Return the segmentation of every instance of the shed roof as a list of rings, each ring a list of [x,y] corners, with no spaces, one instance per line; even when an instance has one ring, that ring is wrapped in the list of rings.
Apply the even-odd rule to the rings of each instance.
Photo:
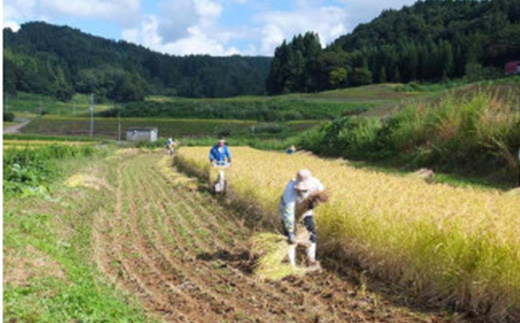
[[[153,130],[157,131],[157,128],[153,127],[131,127],[126,129],[128,130],[126,131],[153,131]]]

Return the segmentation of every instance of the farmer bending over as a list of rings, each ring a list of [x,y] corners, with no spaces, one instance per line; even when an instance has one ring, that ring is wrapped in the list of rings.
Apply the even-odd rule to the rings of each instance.
[[[306,228],[310,234],[310,244],[307,248],[307,256],[309,265],[313,266],[317,264],[316,259],[316,247],[317,237],[315,229],[314,216],[313,209],[318,200],[319,193],[324,192],[324,187],[318,179],[312,176],[311,172],[305,168],[297,172],[296,179],[292,179],[287,185],[280,200],[279,207],[280,217],[282,221],[284,233],[288,236],[289,243],[291,244],[288,254],[289,261],[292,266],[296,266],[296,249],[295,226],[295,216],[301,214]]]
[[[231,156],[230,152],[228,148],[225,144],[225,140],[223,139],[219,139],[217,144],[213,146],[211,150],[210,149],[209,158],[210,162],[215,166],[217,165],[221,166],[226,165],[226,158],[227,160],[227,164],[231,164]]]

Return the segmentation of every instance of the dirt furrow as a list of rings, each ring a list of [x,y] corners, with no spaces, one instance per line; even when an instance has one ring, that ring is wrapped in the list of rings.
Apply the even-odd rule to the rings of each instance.
[[[155,288],[156,292],[169,301],[170,307],[174,308],[178,305],[182,305],[184,313],[188,316],[195,317],[199,320],[204,321],[210,321],[213,315],[211,308],[217,308],[216,300],[199,288],[186,281],[182,281],[175,276],[164,271],[163,263],[155,250],[151,250],[145,238],[138,227],[138,213],[145,217],[151,216],[147,210],[140,207],[136,202],[143,191],[142,181],[136,180],[135,173],[131,177],[127,171],[127,183],[132,189],[128,196],[128,202],[130,205],[129,220],[126,224],[129,232],[133,238],[133,251],[144,261],[134,264],[142,269],[141,273],[142,277],[148,281]],[[195,288],[195,292],[199,293],[198,298],[190,297],[186,290]],[[128,170],[135,170],[132,167]]]
[[[319,297],[315,295],[318,293],[310,294],[304,290],[285,282],[273,284],[270,289],[262,288],[261,292],[265,295],[274,295],[279,298],[276,301],[280,302],[281,299],[286,299],[285,303],[291,304],[291,305],[301,309],[304,313],[308,309],[315,313],[329,313],[333,317],[337,316],[337,311],[327,304],[327,300],[324,301]],[[188,212],[195,215],[199,219],[198,223],[203,223],[214,217],[215,213],[223,213],[221,209],[216,212],[208,212],[201,207],[196,210],[187,205],[190,200],[193,204],[197,204],[193,197],[194,194],[182,190],[182,188],[174,188],[176,195],[183,198],[179,199],[188,208]],[[239,277],[244,280],[250,279],[245,277],[241,271],[231,266],[226,266],[232,271],[233,277]],[[227,251],[221,243],[220,246],[223,251]],[[200,212],[205,215],[204,220],[200,216]],[[217,239],[212,239],[212,241],[218,244]],[[251,230],[244,228],[243,229],[247,232]],[[225,258],[226,252],[221,253]],[[227,252],[231,256],[234,252]],[[330,316],[326,314],[321,314],[321,316]],[[242,250],[246,250],[244,245]]]
[[[250,301],[254,301],[255,303],[262,302],[264,308],[270,308],[267,312],[271,312],[279,315],[285,313],[283,307],[288,305],[292,306],[291,299],[284,299],[284,294],[275,290],[269,290],[262,288],[261,289],[253,277],[247,277],[242,274],[241,275],[239,270],[228,265],[226,261],[220,261],[220,263],[212,262],[218,266],[217,268],[213,268],[209,267],[210,264],[200,264],[203,266],[208,266],[209,269],[213,271],[213,275],[226,282],[228,285],[235,286],[241,291],[243,295],[252,295],[251,291],[256,292],[262,296],[262,299],[256,301],[255,297],[249,297]],[[215,255],[221,254],[225,258],[232,253],[224,249],[222,249],[213,254]],[[218,267],[222,267],[227,274],[219,273]],[[208,284],[214,284],[219,281],[214,278]],[[180,193],[176,191],[176,197]],[[162,193],[168,195],[165,191]],[[204,223],[204,221],[200,221],[200,223]],[[266,304],[271,304],[268,306],[264,305]]]
[[[186,284],[187,283],[194,287],[197,294],[196,296],[198,300],[208,304],[209,308],[218,313],[218,314],[229,310],[231,307],[225,304],[225,301],[212,293],[210,289],[204,288],[205,286],[197,283],[194,279],[193,270],[191,271],[191,275],[182,275],[177,269],[177,275],[183,276]],[[167,259],[163,253],[156,247],[156,240],[148,238],[150,243],[150,247],[158,258],[161,258],[156,267],[166,273],[176,269],[177,264],[170,259]],[[151,201],[145,199],[141,193],[138,198],[144,205],[151,206],[150,202],[156,201],[156,199],[152,199]],[[148,219],[152,216],[150,211],[142,212],[141,219]],[[145,225],[141,226],[149,229],[153,229],[153,224],[151,225],[147,222]],[[141,235],[136,226],[135,233],[140,236]],[[144,187],[144,192],[151,192],[148,188]],[[175,275],[170,275],[169,277],[175,277]],[[155,185],[156,189],[157,185]]]
[[[316,313],[322,312],[322,310],[326,309],[325,305],[320,302],[319,298],[304,296],[301,290],[293,289],[291,287],[271,286],[271,288],[260,287],[254,281],[244,287],[249,291],[262,293],[264,298],[270,298],[268,303],[276,303],[285,304],[300,309],[300,319],[310,308],[312,318],[308,316],[308,320],[316,317]],[[198,218],[198,223],[205,223],[209,218],[213,217],[212,213],[204,211],[199,208],[206,216],[204,219],[200,218],[199,212],[193,209],[187,205],[187,200],[192,202],[190,192],[183,192],[181,188],[174,188],[175,196],[181,197],[180,201],[188,208],[188,212]],[[225,263],[226,268],[231,271],[230,275],[225,275],[220,279],[229,280],[231,284],[236,284],[236,277],[241,281],[250,281],[252,278],[246,276],[238,269]],[[221,243],[221,257],[226,258],[228,254],[232,257],[232,253],[223,248]],[[216,239],[212,239],[213,242],[218,243]],[[284,311],[282,308],[278,313]],[[327,318],[331,321],[331,316]],[[164,185],[158,185],[160,188]],[[322,314],[321,316],[330,316]],[[156,183],[161,179],[157,179]],[[225,262],[229,262],[228,258]],[[238,263],[242,262],[239,259]],[[153,174],[154,177],[158,175]]]
[[[131,231],[125,230],[129,228],[129,219],[126,215],[132,213],[132,206],[129,202],[133,199],[131,193],[136,191],[131,187],[124,185],[124,180],[128,175],[130,165],[126,165],[123,173],[120,166],[118,170],[118,185],[120,194],[116,206],[116,212],[110,221],[114,231],[122,231],[112,238],[112,248],[116,262],[121,265],[123,281],[130,284],[129,288],[141,292],[140,298],[144,301],[145,304],[155,312],[160,312],[164,319],[168,321],[194,321],[184,312],[189,312],[194,308],[198,307],[197,303],[183,298],[174,298],[171,293],[165,293],[163,288],[164,284],[163,280],[154,273],[148,265],[135,256],[142,256],[136,249]],[[130,190],[130,194],[126,194],[125,188]],[[126,210],[127,205],[131,208]]]
[[[263,309],[264,303],[251,298],[246,298],[252,286],[242,287],[238,285],[244,284],[236,281],[232,281],[214,273],[220,269],[213,267],[208,264],[197,264],[194,257],[189,257],[191,262],[183,265],[186,272],[191,272],[190,279],[195,280],[198,284],[202,285],[220,295],[228,308],[232,308],[236,312],[237,310],[248,314],[247,316],[255,321],[273,321],[275,317],[270,318]],[[159,252],[163,254],[165,258],[170,258],[167,251],[169,248],[164,246],[164,237],[162,237],[155,231],[156,236],[153,240]],[[167,217],[166,211],[172,208],[161,207],[161,212],[163,216]],[[158,184],[156,180],[152,182],[157,184],[153,186],[157,191],[162,185]],[[193,272],[193,267],[198,268],[200,272]],[[263,310],[257,314],[258,310],[254,308],[256,307]],[[170,259],[171,264],[177,261]],[[163,196],[158,199],[168,198]],[[147,227],[154,227],[153,224]],[[162,190],[162,195],[166,192]],[[177,267],[177,264],[172,265]],[[149,201],[143,202],[148,203]]]
[[[114,215],[107,218],[98,217],[96,226],[104,228],[98,231],[103,233],[97,236],[97,246],[106,250],[103,254],[104,259],[100,261],[105,271],[111,273],[113,279],[126,291],[131,294],[136,293],[143,302],[147,308],[151,309],[153,313],[160,313],[166,319],[170,321],[175,321],[184,322],[189,321],[180,314],[176,314],[172,317],[175,310],[169,307],[169,300],[159,297],[155,289],[152,288],[139,276],[134,268],[135,263],[128,261],[127,256],[132,254],[129,249],[122,246],[126,241],[120,237],[126,236],[121,232],[122,213],[123,193],[121,167],[121,163],[117,169],[117,176],[118,188],[116,192],[116,205]]]
[[[93,256],[95,262],[98,268],[103,275],[109,279],[112,284],[115,284],[117,277],[115,273],[110,264],[111,255],[109,255],[109,245],[110,245],[107,241],[106,233],[107,227],[105,221],[106,215],[104,209],[95,215],[92,227],[92,234]]]

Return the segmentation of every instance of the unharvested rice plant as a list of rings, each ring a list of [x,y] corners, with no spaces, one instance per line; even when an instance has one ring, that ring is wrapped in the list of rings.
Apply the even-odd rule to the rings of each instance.
[[[318,245],[319,257],[341,261],[353,261],[372,274],[402,287],[410,294],[432,304],[451,305],[474,314],[483,315],[489,320],[520,319],[520,219],[519,214],[520,196],[503,193],[493,190],[479,190],[468,188],[456,188],[440,184],[431,185],[422,180],[389,175],[351,168],[343,160],[324,160],[305,153],[290,155],[273,152],[265,152],[243,147],[232,147],[233,165],[226,172],[230,194],[264,211],[266,215],[262,220],[275,226],[278,222],[277,203],[286,184],[295,174],[298,169],[307,168],[322,181],[331,195],[329,203],[317,207]],[[182,168],[197,172],[204,177],[214,176],[208,165],[207,147],[189,148],[180,149],[178,163]]]

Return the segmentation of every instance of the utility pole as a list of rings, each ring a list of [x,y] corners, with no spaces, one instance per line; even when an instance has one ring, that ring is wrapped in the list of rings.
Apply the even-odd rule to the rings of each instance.
[[[120,115],[120,111],[119,109],[117,110],[118,114],[118,143],[120,143],[121,139],[121,122]],[[115,110],[116,108],[115,99],[113,102],[113,109]]]
[[[94,114],[94,96],[91,92],[90,99],[90,136],[93,137],[94,127],[93,112]]]
[[[74,101],[73,106],[73,116],[77,115],[76,114],[76,105]]]
[[[121,142],[121,124],[120,109],[118,112],[118,142]]]

